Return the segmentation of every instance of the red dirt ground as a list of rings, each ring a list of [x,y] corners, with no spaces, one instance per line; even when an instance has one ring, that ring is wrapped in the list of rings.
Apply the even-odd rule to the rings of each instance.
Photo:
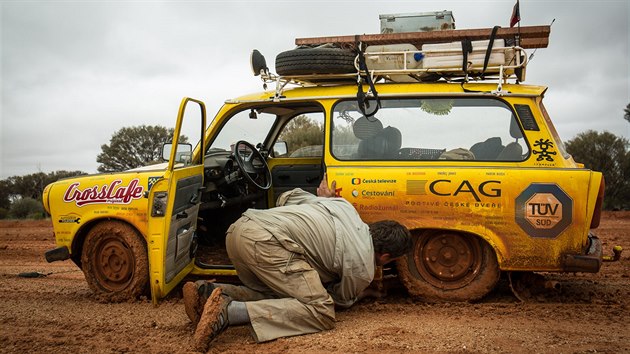
[[[334,353],[365,352],[386,352],[461,353],[465,352],[556,353],[609,353],[630,352],[630,212],[607,212],[597,233],[603,241],[605,252],[610,253],[613,245],[621,245],[625,250],[620,262],[604,264],[599,274],[543,274],[548,280],[559,281],[560,289],[547,291],[524,303],[513,297],[506,281],[500,282],[498,288],[483,300],[476,303],[427,304],[413,301],[403,292],[396,292],[382,300],[364,300],[349,310],[337,313],[337,328],[323,333],[281,339],[258,345],[252,340],[246,327],[231,327],[211,344],[210,352],[249,353],[317,352]],[[107,304],[96,301],[87,286],[82,272],[70,261],[46,263],[42,253],[55,246],[50,221],[1,221],[0,226],[0,352],[94,353],[126,352],[159,353],[191,353],[193,329],[185,313],[180,287],[156,308],[146,299],[125,303]],[[49,275],[37,278],[17,277],[22,272],[38,272]]]

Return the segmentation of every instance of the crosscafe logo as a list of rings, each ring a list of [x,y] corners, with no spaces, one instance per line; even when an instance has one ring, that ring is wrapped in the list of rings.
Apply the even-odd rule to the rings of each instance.
[[[116,180],[106,185],[89,187],[84,189],[79,189],[80,183],[77,182],[70,185],[66,191],[63,198],[64,202],[73,202],[80,207],[89,204],[129,204],[132,200],[141,198],[143,193],[143,188],[139,183],[139,179],[134,179],[126,186],[121,186],[123,180]]]

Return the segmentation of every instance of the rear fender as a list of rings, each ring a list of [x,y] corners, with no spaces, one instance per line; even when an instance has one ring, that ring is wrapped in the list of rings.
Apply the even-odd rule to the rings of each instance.
[[[500,270],[505,259],[507,252],[506,246],[501,242],[501,238],[498,235],[491,233],[491,235],[487,235],[482,233],[477,233],[468,231],[464,231],[456,229],[449,229],[427,228],[415,228],[410,230],[413,237],[419,237],[423,234],[437,231],[452,232],[461,234],[467,236],[471,238],[476,238],[486,243],[490,246],[490,247],[494,251]],[[486,231],[490,231],[486,229]]]

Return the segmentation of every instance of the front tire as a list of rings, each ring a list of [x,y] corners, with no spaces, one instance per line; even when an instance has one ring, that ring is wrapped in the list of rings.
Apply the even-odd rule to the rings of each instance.
[[[104,221],[96,225],[89,231],[84,244],[81,259],[83,272],[89,286],[100,300],[107,302],[117,302],[135,299],[144,292],[149,281],[148,257],[146,244],[140,235],[129,225],[119,221]]]
[[[500,271],[494,250],[484,241],[474,236],[451,231],[435,230],[425,232],[415,237],[412,251],[406,256],[398,260],[398,269],[401,280],[412,296],[428,301],[472,301],[480,299],[492,290],[499,280]]]

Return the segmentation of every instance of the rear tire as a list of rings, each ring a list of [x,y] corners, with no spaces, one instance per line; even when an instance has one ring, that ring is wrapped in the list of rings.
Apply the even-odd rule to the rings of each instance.
[[[146,244],[140,235],[128,224],[118,221],[104,221],[94,226],[89,232],[84,243],[81,257],[82,267],[87,283],[99,300],[106,302],[117,302],[135,299],[146,290],[149,280],[148,256]]]
[[[496,256],[492,247],[484,241],[471,235],[450,231],[434,230],[425,232],[415,237],[412,251],[405,257],[399,259],[397,264],[400,277],[403,283],[411,295],[426,301],[472,301],[480,299],[491,291],[499,280],[500,272]]]
[[[336,48],[300,48],[283,52],[277,55],[275,64],[276,72],[280,75],[286,76],[297,75],[330,74],[337,74],[354,73],[357,71],[354,65],[356,55],[352,51]]]

